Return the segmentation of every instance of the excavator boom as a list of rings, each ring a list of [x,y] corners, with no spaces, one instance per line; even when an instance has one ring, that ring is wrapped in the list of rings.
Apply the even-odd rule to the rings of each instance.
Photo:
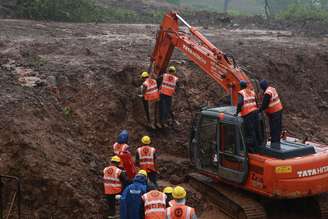
[[[152,54],[150,69],[153,68],[153,73],[156,75],[160,75],[164,73],[166,69],[175,47],[177,48],[204,71],[209,76],[219,84],[225,91],[231,95],[234,106],[237,104],[237,94],[240,89],[239,85],[241,80],[250,81],[247,75],[236,65],[232,56],[227,55],[216,47],[203,35],[194,27],[190,25],[180,16],[176,12],[171,12],[166,14],[160,26],[160,29],[157,35],[155,48]],[[189,32],[188,34],[179,29],[179,21],[183,23]],[[250,82],[248,86],[253,86]]]

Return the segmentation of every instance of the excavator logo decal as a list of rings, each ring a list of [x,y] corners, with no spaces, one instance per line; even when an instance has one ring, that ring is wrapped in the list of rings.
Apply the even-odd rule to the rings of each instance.
[[[186,45],[184,43],[183,48],[183,49],[196,58],[204,64],[207,64],[206,60],[201,57],[200,55],[195,52],[190,48]]]
[[[297,172],[298,177],[303,177],[312,176],[320,174],[327,173],[328,171],[328,166],[323,166],[325,167],[321,167],[314,169],[310,169],[306,170],[298,171]]]

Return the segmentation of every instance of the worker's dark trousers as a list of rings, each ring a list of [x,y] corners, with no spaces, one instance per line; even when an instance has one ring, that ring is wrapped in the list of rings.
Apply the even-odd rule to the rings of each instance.
[[[282,110],[271,114],[267,114],[269,119],[270,130],[271,142],[271,146],[279,148],[280,146],[280,142],[282,127]]]
[[[172,97],[171,96],[163,95],[165,94],[160,94],[160,104],[159,102],[160,110],[160,120],[162,123],[167,122],[168,118],[171,113]]]
[[[157,187],[155,188],[158,188],[157,179],[157,172],[155,172],[151,171],[153,172],[148,172],[148,177],[150,182],[155,186]]]
[[[115,216],[116,210],[116,200],[115,198],[116,194],[111,194],[113,195],[105,195],[105,197],[108,207],[107,214],[105,215],[110,216]]]
[[[253,149],[254,151],[254,147],[260,146],[260,141],[259,122],[259,117],[258,112],[257,110],[250,113],[243,117],[244,121],[246,138],[246,144],[249,150],[252,152]]]

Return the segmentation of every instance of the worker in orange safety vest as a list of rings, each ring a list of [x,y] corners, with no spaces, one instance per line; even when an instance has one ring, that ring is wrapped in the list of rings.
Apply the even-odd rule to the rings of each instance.
[[[142,197],[144,205],[145,217],[145,219],[165,219],[166,213],[166,198],[167,198],[165,194],[157,190],[153,187],[149,186],[149,192],[143,195]]]
[[[105,198],[108,205],[108,209],[107,216],[109,218],[115,218],[115,213],[116,197],[122,192],[124,188],[128,183],[128,179],[125,172],[119,168],[120,160],[121,159],[117,156],[113,156],[111,159],[111,165],[107,167],[103,170],[103,174],[104,188]]]
[[[141,86],[141,94],[138,96],[143,98],[143,102],[149,127],[153,129],[156,129],[156,124],[161,129],[161,125],[156,122],[159,122],[157,118],[158,116],[158,104],[160,97],[158,88],[156,80],[152,79],[148,72],[143,72],[141,75],[142,81],[143,79],[143,83]]]
[[[278,94],[275,88],[271,86],[269,86],[269,83],[265,80],[261,80],[260,82],[260,86],[261,88],[264,92],[264,96],[262,102],[261,109],[260,107],[260,112],[265,111],[269,119],[270,130],[271,142],[271,147],[273,148],[280,149],[280,140],[282,129],[282,118],[283,106],[280,99]]]
[[[160,95],[160,100],[159,104],[160,114],[160,120],[163,127],[168,127],[168,119],[169,115],[173,115],[171,110],[172,104],[172,96],[175,94],[177,85],[178,85],[178,78],[176,75],[176,69],[174,66],[170,66],[168,70],[168,73],[164,73],[162,76],[157,79],[158,84],[160,84],[160,91],[159,89]]]
[[[156,160],[156,150],[155,148],[150,146],[151,140],[149,136],[143,136],[141,140],[141,141],[143,145],[137,149],[136,158],[136,164],[139,168],[147,171],[148,177],[150,182],[154,184],[157,188],[158,187],[157,180]]]
[[[197,219],[197,217],[194,208],[192,208],[186,205],[186,196],[187,194],[184,188],[180,186],[178,186],[173,189],[173,194],[172,192],[173,197],[176,202],[176,204],[166,209],[166,219]]]
[[[238,93],[238,100],[237,111],[235,115],[236,117],[239,113],[244,120],[245,127],[246,143],[250,152],[251,152],[255,151],[256,147],[260,146],[261,142],[260,135],[260,128],[258,110],[256,99],[256,95],[254,91],[247,87],[247,82],[242,80],[241,82],[240,80],[240,90]]]
[[[113,145],[113,150],[115,155],[119,156],[121,152],[127,151],[129,149],[129,145],[127,144],[128,142],[128,131],[126,130],[122,130],[124,131],[121,131],[118,137],[117,142],[116,141]]]

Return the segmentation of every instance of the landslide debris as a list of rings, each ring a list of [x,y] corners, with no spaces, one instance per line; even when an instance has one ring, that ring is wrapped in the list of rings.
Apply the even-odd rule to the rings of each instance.
[[[176,52],[172,60],[177,66],[182,85],[175,98],[174,108],[175,116],[180,124],[169,130],[151,132],[145,128],[143,108],[140,100],[136,95],[136,90],[140,83],[138,74],[148,66],[148,57],[152,50],[157,26],[147,25],[110,25],[47,23],[40,22],[0,20],[0,88],[1,92],[0,111],[2,115],[0,119],[0,173],[19,176],[22,180],[23,206],[24,216],[40,218],[102,218],[105,206],[102,197],[102,170],[107,164],[112,153],[111,146],[120,130],[124,128],[128,129],[131,137],[130,142],[132,148],[137,148],[141,135],[150,134],[163,157],[161,170],[163,179],[178,183],[185,182],[184,175],[192,169],[185,159],[188,153],[188,138],[192,115],[203,105],[215,106],[223,94],[221,89],[183,56]],[[308,136],[313,140],[328,143],[327,96],[328,60],[327,39],[295,36],[282,32],[243,30],[207,29],[202,31],[213,43],[226,52],[232,53],[238,62],[245,66],[252,72],[251,76],[259,79],[268,78],[278,89],[285,107],[284,126],[291,133],[301,137]],[[17,69],[25,77],[38,77],[42,82],[33,86],[22,86],[21,75],[17,73]],[[170,163],[170,155],[174,155],[173,164]],[[195,206],[201,211],[205,206]]]

